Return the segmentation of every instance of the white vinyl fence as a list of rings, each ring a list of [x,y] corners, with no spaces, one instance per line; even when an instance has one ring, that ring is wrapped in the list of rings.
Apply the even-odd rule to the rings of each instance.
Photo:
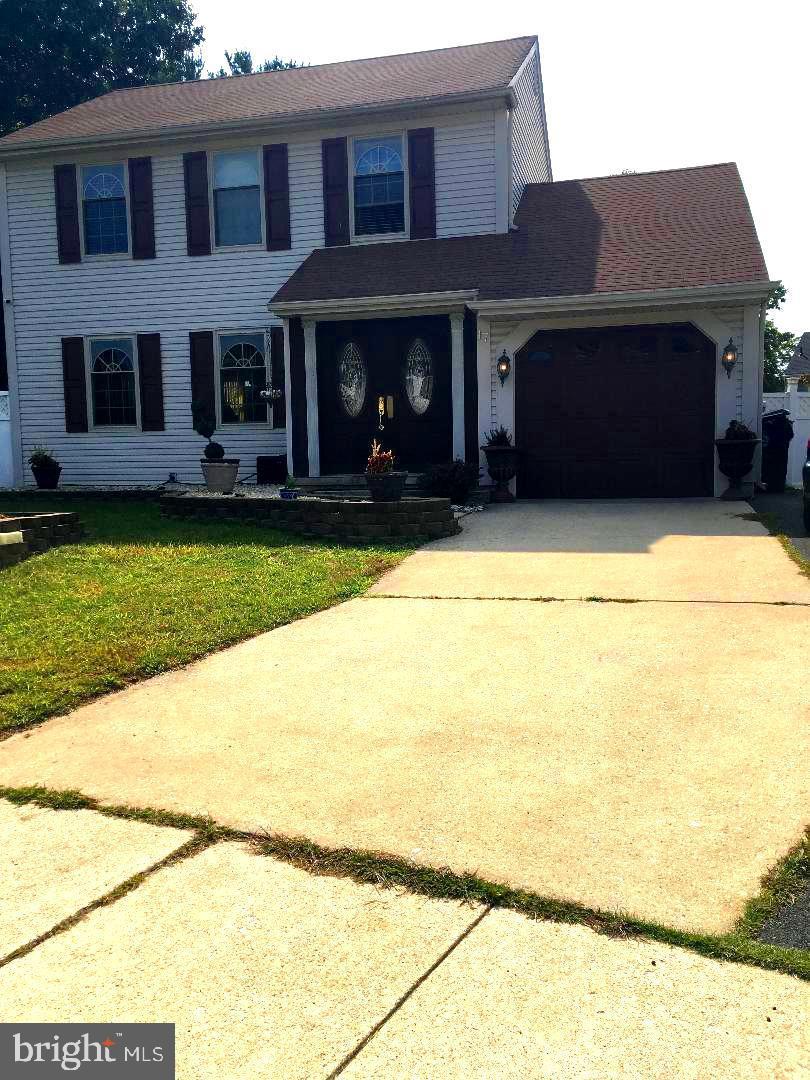
[[[0,391],[0,487],[10,487],[13,481],[12,458],[11,415],[9,393],[5,391]]]
[[[794,487],[802,487],[802,468],[807,456],[807,445],[810,438],[810,392],[800,392],[792,385],[785,393],[763,393],[764,412],[771,412],[778,409],[784,409],[788,411],[794,427],[794,437],[790,445],[787,478],[787,484]]]

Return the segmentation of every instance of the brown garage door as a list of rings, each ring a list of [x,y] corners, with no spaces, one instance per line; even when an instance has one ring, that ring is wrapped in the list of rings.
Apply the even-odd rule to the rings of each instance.
[[[538,332],[515,356],[515,433],[517,446],[523,451],[517,483],[518,496],[526,498],[581,498],[706,496],[713,495],[715,346],[693,327],[667,325]]]

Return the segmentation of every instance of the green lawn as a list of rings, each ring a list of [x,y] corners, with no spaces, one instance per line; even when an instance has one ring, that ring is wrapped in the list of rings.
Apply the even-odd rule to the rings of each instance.
[[[136,680],[186,663],[207,653],[357,595],[412,550],[403,546],[347,547],[301,540],[286,534],[246,524],[184,522],[161,518],[156,503],[120,500],[113,502],[10,495],[0,498],[0,513],[27,510],[76,510],[86,529],[85,541],[37,555],[0,573],[0,732],[34,723]]]

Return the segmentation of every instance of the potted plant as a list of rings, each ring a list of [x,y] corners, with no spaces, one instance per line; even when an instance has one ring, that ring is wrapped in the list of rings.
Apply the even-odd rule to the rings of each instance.
[[[756,448],[760,441],[753,430],[740,421],[731,420],[724,437],[715,440],[718,456],[718,465],[720,470],[729,480],[729,486],[721,497],[726,500],[741,500],[745,498],[741,485],[742,479],[751,472]]]
[[[492,496],[492,502],[514,502],[514,496],[509,490],[508,484],[516,474],[519,453],[512,443],[512,436],[502,424],[500,427],[491,430],[485,438],[485,443],[481,448],[486,456],[488,471],[496,486]]]
[[[291,474],[288,474],[284,486],[279,490],[280,498],[287,500],[297,499],[299,495],[299,490],[297,482]]]
[[[38,488],[52,490],[57,488],[62,468],[54,456],[45,446],[38,445],[33,448],[28,460]]]
[[[408,472],[394,471],[394,455],[392,450],[383,450],[381,444],[373,440],[371,446],[371,452],[368,459],[365,475],[372,501],[397,501],[401,500]]]
[[[449,498],[452,505],[467,505],[471,490],[478,485],[480,477],[480,469],[478,464],[469,463],[457,459],[451,462],[431,465],[419,479],[420,487],[430,495],[436,497]]]
[[[239,458],[226,458],[223,446],[211,439],[216,429],[215,419],[209,407],[195,402],[192,407],[194,430],[208,440],[203,452],[205,457],[200,459],[207,490],[225,494],[232,494],[238,477]]]

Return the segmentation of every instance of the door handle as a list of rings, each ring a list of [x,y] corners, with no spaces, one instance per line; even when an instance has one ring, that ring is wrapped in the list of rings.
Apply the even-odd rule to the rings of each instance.
[[[389,420],[394,418],[394,398],[392,395],[388,395],[386,399],[386,415]]]

